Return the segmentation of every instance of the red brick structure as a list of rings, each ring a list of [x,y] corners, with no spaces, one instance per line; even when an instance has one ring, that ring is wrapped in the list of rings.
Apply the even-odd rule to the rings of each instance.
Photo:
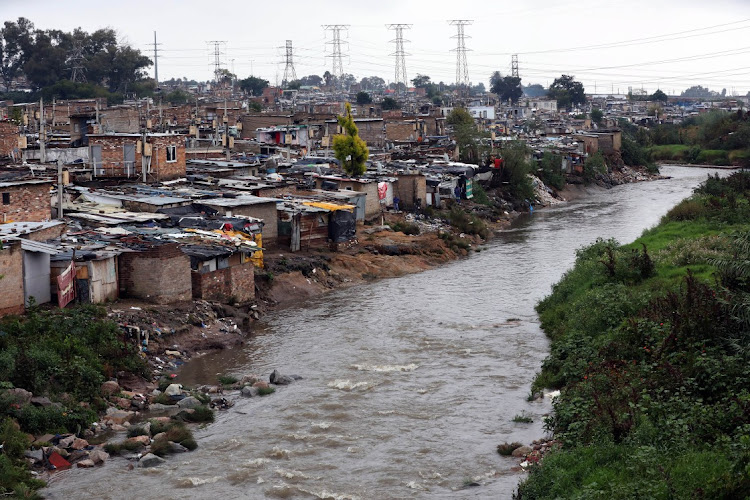
[[[192,287],[190,258],[182,252],[175,242],[152,246],[141,251],[123,253],[119,257],[119,279],[120,295],[139,298],[158,304],[165,304],[189,300],[192,298]]]
[[[0,223],[9,222],[38,222],[51,220],[51,211],[50,192],[53,182],[46,180],[20,180],[14,181],[0,182]]]
[[[0,317],[11,314],[20,314],[24,312],[25,306],[23,275],[23,251],[19,241],[6,242],[2,244],[3,249],[0,249]]]
[[[146,165],[147,181],[163,181],[185,176],[186,171],[185,142],[185,136],[175,134],[151,133],[146,135],[145,144],[141,134],[89,134],[89,153],[90,163],[94,169],[94,177],[114,177],[137,178],[142,179],[144,167],[144,156]]]
[[[254,270],[252,262],[247,262],[209,272],[192,271],[192,298],[214,301],[227,302],[231,299],[240,303],[249,302],[255,298]]]
[[[13,122],[7,121],[0,121],[0,157],[9,157],[13,154],[14,150],[18,148],[19,132],[19,126]]]
[[[419,199],[419,203],[423,208],[426,204],[426,195],[427,191],[426,182],[426,177],[421,173],[415,174],[399,174],[397,183],[394,186],[394,195],[400,199],[400,207],[411,210],[415,209],[417,204],[416,200]]]

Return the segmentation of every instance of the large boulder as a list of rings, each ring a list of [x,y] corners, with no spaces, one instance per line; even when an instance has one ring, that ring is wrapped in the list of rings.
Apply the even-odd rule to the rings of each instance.
[[[95,466],[95,462],[93,460],[89,459],[85,459],[76,463],[77,467],[82,468],[90,468]]]
[[[29,403],[33,397],[32,393],[21,388],[12,388],[7,391],[8,393],[15,402],[24,405]]]
[[[182,394],[182,385],[180,384],[171,384],[165,389],[164,393],[169,396],[178,396]]]
[[[167,461],[153,454],[149,453],[139,459],[138,467],[146,468],[150,467],[154,467],[166,462]]]
[[[192,396],[189,396],[177,402],[177,406],[182,409],[190,409],[195,408],[202,405],[201,401],[196,398]]]
[[[276,369],[271,374],[269,378],[269,383],[277,385],[288,385],[294,382],[295,380],[293,377],[285,375],[280,374]]]
[[[35,406],[44,407],[48,407],[53,405],[53,404],[47,397],[39,396],[35,396],[31,398],[30,399],[30,403]]]
[[[247,397],[255,397],[259,396],[259,391],[257,387],[253,387],[248,386],[244,387],[243,387],[241,391],[241,395]]]
[[[88,446],[89,446],[89,444],[87,440],[78,438],[75,438],[70,446],[70,448],[74,449],[75,450],[82,450]]]
[[[103,383],[100,389],[101,393],[104,397],[108,397],[121,391],[119,384],[115,381],[110,380]]]
[[[529,446],[521,446],[512,451],[512,456],[515,457],[524,457],[529,454],[533,451],[533,448]]]
[[[109,458],[109,454],[104,451],[104,450],[100,448],[96,448],[89,453],[89,459],[95,464],[101,464]]]
[[[41,448],[39,449],[31,450],[27,450],[24,452],[24,456],[31,459],[36,463],[39,463],[43,461],[44,457],[44,452]]]

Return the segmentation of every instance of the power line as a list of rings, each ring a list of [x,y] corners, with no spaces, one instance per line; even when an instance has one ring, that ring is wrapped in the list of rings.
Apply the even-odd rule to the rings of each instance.
[[[332,74],[337,78],[337,86],[340,86],[343,74],[343,66],[341,44],[341,31],[348,31],[349,25],[338,24],[336,25],[323,25],[324,30],[332,32],[332,40],[325,43],[332,45],[332,54],[326,57],[332,57]]]
[[[293,62],[293,57],[292,40],[286,40],[285,51],[286,49],[286,57],[284,75],[282,81],[282,85],[286,87],[291,81],[297,80],[297,78]]]
[[[395,77],[394,81],[396,84],[403,83],[404,87],[404,92],[408,86],[408,79],[406,71],[405,56],[408,55],[404,50],[403,30],[412,28],[410,24],[390,24],[385,26],[390,30],[394,30],[396,33],[396,38],[390,42],[395,43],[396,47],[395,52],[389,55],[395,56]]]
[[[456,49],[451,49],[457,53],[456,68],[456,85],[459,89],[463,88],[464,91],[469,85],[469,79],[468,66],[466,56],[467,49],[465,45],[465,40],[466,36],[464,32],[464,26],[473,24],[473,20],[452,20],[448,23],[457,27],[457,34],[452,37],[457,39],[457,45]]]

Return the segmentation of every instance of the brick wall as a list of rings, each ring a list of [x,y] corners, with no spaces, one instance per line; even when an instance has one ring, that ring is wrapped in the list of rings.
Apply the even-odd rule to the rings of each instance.
[[[416,141],[419,136],[419,133],[416,129],[416,123],[413,119],[408,121],[386,121],[386,136],[389,141]]]
[[[406,209],[414,209],[416,199],[420,198],[422,207],[426,205],[426,177],[421,174],[402,174],[398,176],[398,181],[395,185],[395,191],[394,195],[400,197],[400,206]]]
[[[148,138],[152,145],[152,171],[159,181],[169,180],[186,176],[186,161],[184,136],[180,135],[156,137]],[[167,163],[167,146],[176,145],[176,161]]]
[[[9,314],[22,314],[24,310],[23,267],[23,252],[21,248],[20,242],[6,242],[3,249],[0,252],[0,317]]]
[[[0,187],[0,222],[19,222],[23,221],[36,222],[46,221],[51,219],[51,213],[50,190],[52,183],[30,184],[24,184],[20,183],[14,186]],[[5,204],[6,199],[9,203]]]
[[[8,157],[13,153],[14,149],[18,147],[19,130],[19,126],[11,122],[4,121],[6,122],[0,122],[0,157]]]
[[[121,296],[127,296],[139,298],[158,304],[163,304],[189,300],[192,296],[191,268],[189,257],[182,252],[176,244],[164,244],[139,252],[127,252],[120,255],[119,260],[119,283]]]
[[[169,180],[185,176],[186,170],[186,156],[184,136],[180,135],[169,135],[167,136],[148,136],[147,140],[152,146],[151,173],[148,179],[160,181]],[[136,145],[141,138],[137,136],[116,136],[91,136],[89,144],[93,146],[99,144],[102,148],[102,165],[105,177],[126,177],[124,159],[124,148],[125,144]],[[140,177],[142,170],[142,154],[136,148],[135,159],[132,172],[134,177]],[[176,146],[176,161],[167,163],[167,146]]]
[[[248,302],[255,298],[254,269],[252,262],[241,264],[207,273],[192,271],[192,295],[194,299],[199,299],[223,302],[228,302],[230,298],[241,303]]]

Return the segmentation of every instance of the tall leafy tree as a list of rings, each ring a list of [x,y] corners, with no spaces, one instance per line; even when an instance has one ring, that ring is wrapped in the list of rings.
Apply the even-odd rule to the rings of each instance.
[[[490,79],[490,91],[498,96],[501,101],[508,102],[517,103],[523,93],[520,77],[507,76],[503,77],[499,71],[495,71]]]
[[[573,76],[563,74],[553,82],[548,91],[548,95],[552,98],[557,100],[558,108],[563,108],[569,110],[574,106],[578,104],[584,104],[586,101],[584,87],[582,83],[575,80]]]
[[[347,174],[353,177],[362,175],[366,169],[366,162],[369,156],[369,151],[364,140],[359,137],[358,130],[353,118],[350,104],[346,102],[346,110],[344,115],[337,117],[338,122],[344,133],[333,136],[333,147],[335,156],[341,163],[342,167]]]
[[[299,79],[301,86],[319,86],[323,83],[323,79],[318,75],[309,75],[303,77]]]
[[[269,86],[269,82],[267,80],[252,76],[241,80],[239,82],[240,89],[251,94],[255,96],[259,96],[263,93],[263,89]]]
[[[364,77],[360,82],[362,89],[367,91],[382,90],[385,88],[385,81],[383,78],[376,76],[369,77]]]
[[[33,33],[34,25],[27,19],[21,17],[16,22],[6,21],[0,31],[0,76],[6,89],[9,90],[11,84],[15,78],[21,74],[23,66],[26,62],[27,52],[33,38]]]
[[[666,93],[659,89],[658,89],[650,96],[649,100],[654,101],[666,102],[668,101],[668,97]]]

